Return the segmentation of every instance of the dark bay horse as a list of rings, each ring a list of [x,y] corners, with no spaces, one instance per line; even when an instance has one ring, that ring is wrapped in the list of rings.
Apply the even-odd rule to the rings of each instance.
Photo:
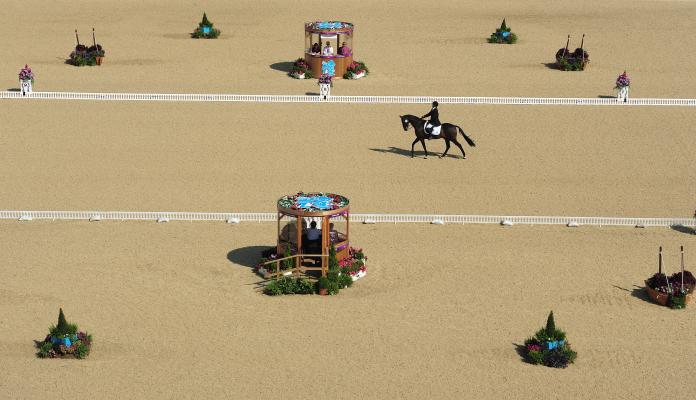
[[[462,152],[464,160],[466,159],[466,155],[462,146],[457,140],[457,132],[460,132],[463,136],[465,140],[471,147],[475,147],[474,141],[465,134],[461,127],[447,123],[443,123],[441,127],[440,135],[430,138],[433,139],[437,139],[444,138],[446,143],[446,148],[443,154],[439,157],[441,158],[445,156],[450,148],[450,142],[453,142]],[[425,120],[413,115],[404,115],[400,117],[404,131],[408,130],[409,125],[413,126],[415,131],[416,137],[412,144],[411,155],[413,159],[414,155],[414,147],[417,142],[420,141],[425,151],[425,157],[427,160],[428,152],[424,141],[430,136],[424,130],[426,120]]]

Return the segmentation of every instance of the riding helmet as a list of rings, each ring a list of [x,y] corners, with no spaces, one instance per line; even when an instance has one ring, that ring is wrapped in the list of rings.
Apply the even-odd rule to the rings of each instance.
[[[438,105],[439,105],[437,101],[433,101],[432,106],[434,107],[438,107]]]

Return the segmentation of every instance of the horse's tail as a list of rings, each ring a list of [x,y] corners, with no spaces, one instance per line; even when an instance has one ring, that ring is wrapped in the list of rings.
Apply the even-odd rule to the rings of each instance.
[[[457,128],[459,131],[463,136],[465,140],[471,147],[475,147],[476,146],[474,141],[469,137],[468,137],[462,129],[461,127],[457,126]]]

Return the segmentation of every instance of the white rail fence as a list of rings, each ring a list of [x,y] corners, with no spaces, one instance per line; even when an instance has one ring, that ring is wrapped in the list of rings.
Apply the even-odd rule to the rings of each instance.
[[[604,226],[659,227],[682,226],[696,228],[696,218],[643,218],[543,216],[447,215],[390,214],[350,214],[350,222],[369,223],[419,223],[452,224],[500,224],[513,225],[517,224],[528,225],[566,225],[570,226],[581,225]],[[218,212],[214,213],[198,212],[140,212],[118,211],[0,211],[0,219],[19,220],[116,220],[125,221],[129,220],[150,221],[224,221],[229,223],[250,222],[269,222],[276,221],[277,213],[232,213]]]
[[[316,95],[265,95],[243,94],[159,94],[137,93],[88,93],[66,92],[33,92],[27,95],[14,91],[0,91],[0,99],[45,100],[77,100],[100,101],[151,101],[174,102],[247,102],[270,103],[346,103],[391,104],[430,103],[434,101],[451,104],[523,105],[562,105],[619,106],[627,105],[632,106],[696,106],[696,99],[629,98],[626,102],[620,102],[614,98],[537,98],[515,97],[450,97],[428,96],[330,96],[325,99]]]

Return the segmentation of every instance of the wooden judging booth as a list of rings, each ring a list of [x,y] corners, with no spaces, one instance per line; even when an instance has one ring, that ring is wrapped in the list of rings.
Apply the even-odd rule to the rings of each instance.
[[[300,193],[281,197],[277,204],[278,217],[277,224],[277,254],[283,254],[288,249],[295,254],[296,267],[304,271],[321,271],[321,276],[326,276],[328,271],[327,259],[331,245],[335,246],[337,259],[341,260],[349,256],[349,216],[350,208],[348,199],[342,196],[330,193]],[[304,263],[305,258],[313,260],[311,266]]]
[[[352,23],[335,21],[314,21],[316,22],[305,23],[305,61],[310,67],[315,76],[326,74],[339,78],[343,77],[353,60],[353,38],[354,28]]]

